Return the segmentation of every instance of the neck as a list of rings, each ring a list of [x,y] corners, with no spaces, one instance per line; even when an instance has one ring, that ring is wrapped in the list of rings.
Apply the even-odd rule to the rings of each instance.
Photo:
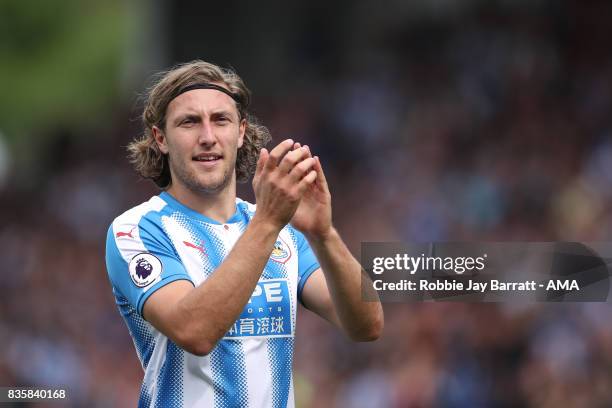
[[[219,191],[211,192],[194,191],[179,183],[173,183],[166,191],[174,197],[177,201],[207,217],[223,224],[234,215],[236,209],[235,205],[236,193],[236,182],[234,178],[226,187]]]

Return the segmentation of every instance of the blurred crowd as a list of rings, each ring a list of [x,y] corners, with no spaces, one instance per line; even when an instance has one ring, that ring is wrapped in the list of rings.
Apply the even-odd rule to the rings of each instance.
[[[268,93],[254,93],[258,117],[271,129],[275,144],[288,136],[300,141],[321,156],[332,192],[335,224],[357,257],[362,241],[606,241],[612,238],[612,58],[610,51],[612,5],[597,1],[593,7],[567,1],[563,7],[476,8],[458,18],[390,25],[377,39],[376,53],[319,73],[313,71],[296,83]],[[127,330],[116,309],[104,265],[105,230],[116,215],[157,193],[152,183],[138,179],[127,164],[124,147],[139,130],[136,111],[117,113],[101,137],[82,144],[60,131],[46,147],[46,173],[39,189],[22,190],[8,183],[2,191],[0,241],[3,252],[0,306],[0,385],[66,385],[72,406],[134,406],[143,375]],[[612,309],[607,303],[563,304],[509,304],[415,303],[385,305],[385,332],[376,343],[355,344],[308,311],[300,310],[294,368],[296,397],[298,407],[612,407]],[[254,200],[248,184],[239,188],[242,198]]]

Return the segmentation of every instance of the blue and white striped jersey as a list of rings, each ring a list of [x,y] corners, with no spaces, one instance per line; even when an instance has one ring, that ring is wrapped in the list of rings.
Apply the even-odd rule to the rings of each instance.
[[[238,319],[225,336],[208,355],[200,357],[183,350],[142,318],[142,309],[147,298],[158,289],[171,282],[183,279],[199,285],[209,277],[222,262],[246,228],[255,211],[255,205],[236,199],[236,212],[226,224],[220,224],[184,206],[167,193],[163,192],[116,218],[109,229],[107,238],[106,259],[108,273],[119,310],[127,325],[145,373],[140,395],[139,407],[290,407],[294,406],[292,367],[297,302],[307,278],[320,266],[303,235],[288,225],[279,234],[274,249],[251,298]]]

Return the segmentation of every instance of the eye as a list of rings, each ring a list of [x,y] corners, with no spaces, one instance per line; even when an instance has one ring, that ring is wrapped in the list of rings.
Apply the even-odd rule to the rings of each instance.
[[[229,123],[229,118],[228,118],[225,116],[219,116],[218,118],[217,116],[216,122],[219,124],[224,125],[228,123]]]
[[[180,122],[180,126],[183,127],[190,127],[194,125],[195,123],[196,122],[192,119],[194,118],[185,118]]]

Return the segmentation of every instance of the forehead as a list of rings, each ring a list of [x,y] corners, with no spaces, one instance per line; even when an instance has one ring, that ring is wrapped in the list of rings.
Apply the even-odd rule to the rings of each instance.
[[[206,114],[222,110],[238,113],[235,101],[231,97],[220,91],[212,89],[196,89],[184,93],[172,100],[168,106],[167,111],[167,117],[169,118],[186,112]]]

